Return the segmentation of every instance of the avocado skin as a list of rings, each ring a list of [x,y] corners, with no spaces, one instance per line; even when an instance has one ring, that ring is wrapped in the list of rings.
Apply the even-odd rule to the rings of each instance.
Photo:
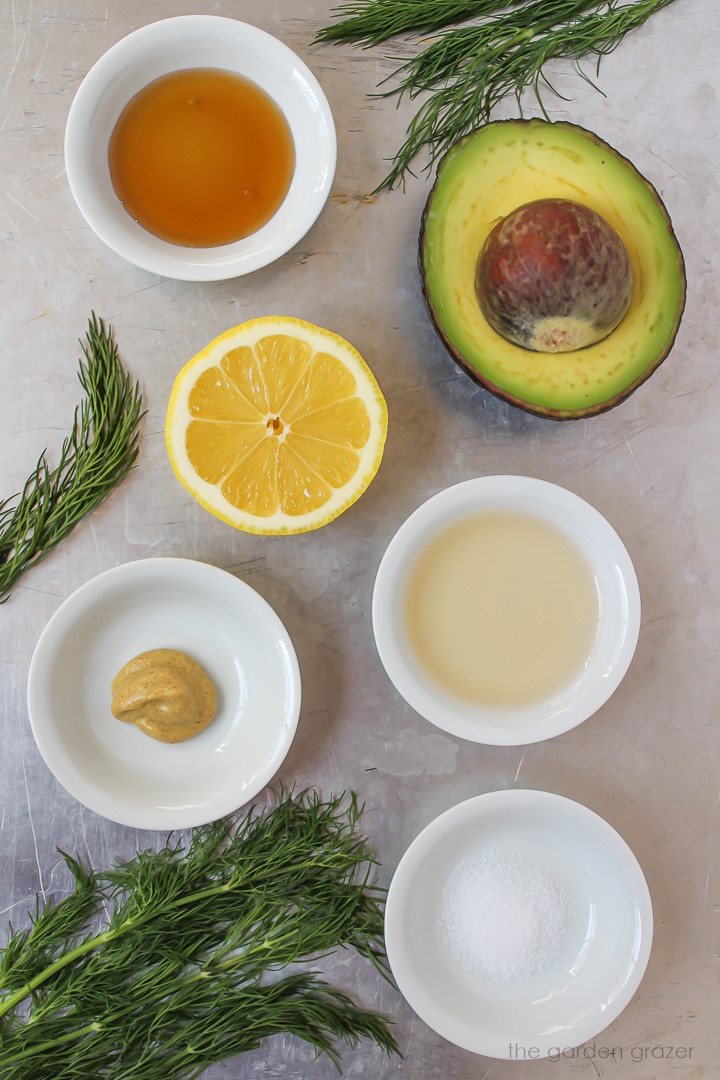
[[[684,259],[667,210],[655,188],[627,158],[593,132],[580,126],[561,121],[551,122],[534,118],[529,120],[517,119],[492,121],[462,137],[450,148],[439,162],[434,183],[427,198],[421,220],[418,244],[418,264],[424,301],[434,329],[455,362],[474,382],[501,400],[531,414],[556,421],[588,418],[609,411],[626,399],[653,374],[671,351],[678,332],[685,306],[687,278]],[[519,132],[530,126],[545,129],[550,133],[558,129],[576,133],[593,144],[627,168],[651,193],[657,210],[674,245],[680,292],[672,324],[669,328],[664,344],[640,373],[623,387],[603,400],[576,408],[559,408],[530,401],[500,385],[469,361],[448,335],[437,310],[428,285],[426,270],[426,248],[428,223],[434,200],[443,178],[443,168],[454,153],[471,139],[491,129],[515,127]],[[517,206],[528,200],[520,198]],[[612,341],[611,333],[606,340]]]

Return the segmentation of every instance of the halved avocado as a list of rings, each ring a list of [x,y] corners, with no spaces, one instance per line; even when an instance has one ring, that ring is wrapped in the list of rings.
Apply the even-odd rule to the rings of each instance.
[[[433,325],[454,359],[477,382],[501,398],[529,412],[557,420],[587,417],[611,409],[635,390],[659,366],[672,347],[684,309],[686,286],[684,263],[667,211],[656,190],[627,159],[591,132],[572,124],[534,119],[491,122],[457,142],[442,159],[423,214],[419,244],[419,263],[426,302]],[[604,340],[582,349],[561,353],[532,352],[503,339],[485,320],[475,290],[476,261],[490,232],[498,222],[524,203],[546,198],[570,199],[590,207],[608,221],[621,237],[631,260],[634,282],[632,301],[621,323]]]

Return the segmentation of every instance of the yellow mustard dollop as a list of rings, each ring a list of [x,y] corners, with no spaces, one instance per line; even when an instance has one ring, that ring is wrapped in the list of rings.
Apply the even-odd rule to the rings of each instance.
[[[170,649],[157,649],[142,653],[130,660],[118,673],[112,683],[112,715],[119,720],[133,723],[144,733],[161,742],[176,743],[188,740],[203,731],[213,719],[217,704],[215,689],[205,670],[194,660],[182,652]]]

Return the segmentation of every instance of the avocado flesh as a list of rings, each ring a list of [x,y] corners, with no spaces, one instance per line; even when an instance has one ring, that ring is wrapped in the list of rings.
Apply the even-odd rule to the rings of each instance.
[[[458,142],[443,159],[425,209],[420,238],[420,264],[430,317],[452,355],[472,377],[497,395],[529,411],[557,419],[580,418],[611,408],[640,385],[668,354],[677,332],[685,301],[684,263],[666,211],[654,187],[623,157],[593,134],[574,125],[536,120],[491,122]],[[531,352],[505,340],[485,320],[474,289],[477,257],[494,225],[520,205],[541,198],[561,198],[583,203],[604,217],[617,230],[629,254],[634,278],[633,296],[628,311],[616,329],[602,341],[582,349],[558,354]]]

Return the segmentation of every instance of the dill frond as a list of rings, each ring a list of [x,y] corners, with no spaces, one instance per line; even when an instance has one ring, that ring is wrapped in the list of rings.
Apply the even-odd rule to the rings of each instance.
[[[62,901],[37,911],[30,929],[10,933],[0,956],[0,1075],[7,1080],[86,1080],[87,1076],[155,1080],[196,1077],[211,1064],[259,1046],[267,1037],[283,1031],[296,1035],[339,1065],[339,1044],[370,1038],[388,1054],[398,1050],[387,1020],[325,983],[315,970],[296,971],[295,964],[312,964],[340,948],[353,948],[389,979],[383,936],[383,890],[371,883],[376,864],[370,842],[357,831],[360,808],[354,795],[322,801],[314,791],[291,795],[280,792],[266,810],[252,809],[237,822],[225,820],[194,830],[187,845],[169,840],[159,852],[147,850],[105,872],[91,875],[75,859],[65,858],[75,878],[75,891]],[[89,930],[106,904],[111,913],[98,929]]]
[[[82,517],[97,507],[132,468],[138,453],[138,427],[143,414],[139,384],[133,385],[120,360],[111,329],[92,313],[82,350],[86,361],[80,361],[78,377],[85,396],[75,412],[71,433],[63,441],[58,465],[51,470],[44,450],[20,494],[0,502],[0,603],[5,602],[21,576],[47,556],[72,530]]]
[[[519,105],[523,90],[533,88],[543,113],[547,116],[540,92],[545,88],[557,94],[544,73],[547,62],[568,57],[574,61],[582,78],[596,86],[579,65],[584,58],[596,57],[598,67],[602,57],[615,49],[626,35],[674,0],[349,0],[333,10],[338,21],[318,31],[315,42],[347,43],[370,47],[400,35],[413,35],[420,47],[388,77],[394,85],[380,92],[380,97],[424,98],[408,126],[405,140],[392,159],[391,168],[376,190],[390,189],[403,181],[420,152],[427,151],[426,173],[456,140],[490,118],[491,111],[507,94],[514,94]]]

